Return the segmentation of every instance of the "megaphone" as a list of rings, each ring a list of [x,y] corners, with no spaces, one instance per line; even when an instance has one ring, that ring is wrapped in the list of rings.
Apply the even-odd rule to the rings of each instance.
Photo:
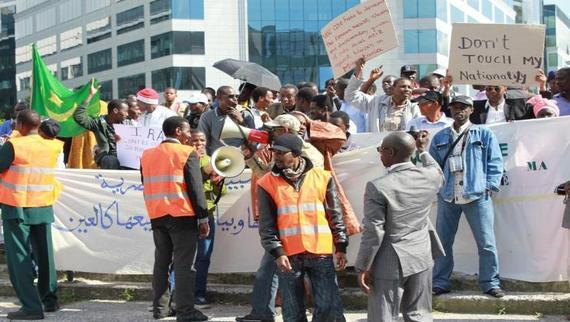
[[[211,157],[210,164],[213,170],[219,175],[226,178],[230,178],[239,176],[245,168],[245,162],[244,157],[240,149],[230,146],[224,146],[219,148],[214,151]]]
[[[238,125],[228,115],[225,119],[223,127],[220,135],[220,139],[223,140],[223,139],[236,138],[245,139],[251,142],[254,142],[267,144],[269,141],[269,134],[268,132],[252,129]]]

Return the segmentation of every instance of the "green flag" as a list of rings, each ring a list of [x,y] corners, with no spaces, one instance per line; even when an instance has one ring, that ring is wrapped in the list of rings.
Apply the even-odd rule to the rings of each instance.
[[[90,82],[75,91],[68,88],[59,82],[52,72],[46,67],[34,43],[32,47],[33,62],[32,81],[31,108],[42,116],[51,118],[59,122],[61,126],[58,136],[63,137],[72,137],[82,133],[86,130],[78,125],[73,118],[73,114],[77,107],[88,97],[90,88]],[[90,116],[95,117],[99,115],[101,110],[101,103],[99,97],[99,91],[90,102],[87,111]]]

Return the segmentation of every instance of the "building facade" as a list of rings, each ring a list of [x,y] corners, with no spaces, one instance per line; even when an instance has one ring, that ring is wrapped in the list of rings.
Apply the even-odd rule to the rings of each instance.
[[[509,4],[512,4],[512,6],[515,11],[515,23],[526,24],[543,24],[543,12],[544,0],[508,0]]]
[[[546,26],[545,55],[545,71],[552,71],[570,65],[570,20],[562,10],[557,5],[544,5],[544,22]]]
[[[18,10],[16,17],[16,55],[18,98],[29,96],[31,69],[31,44],[36,43],[46,63],[64,84],[72,88],[86,84],[92,76],[102,83],[101,93],[105,99],[122,98],[143,86],[151,86],[162,92],[166,86],[178,87],[182,97],[205,86],[217,87],[226,84],[236,86],[239,82],[212,67],[213,63],[224,58],[235,58],[259,63],[278,75],[283,83],[296,83],[302,80],[316,82],[322,89],[326,80],[332,77],[332,71],[319,30],[331,20],[353,6],[359,4],[361,0],[225,0],[215,1],[195,0],[51,0],[17,0]],[[516,14],[513,8],[515,0],[393,0],[388,2],[399,40],[400,46],[374,59],[367,64],[366,73],[375,66],[384,65],[385,74],[399,75],[400,67],[405,64],[415,64],[421,76],[448,65],[449,46],[452,24],[457,22],[514,23]]]
[[[16,1],[10,1],[0,0],[0,87],[0,116],[8,117],[10,112],[17,101],[17,96],[15,80],[16,71],[15,58],[15,26],[14,17],[16,10]]]
[[[159,92],[170,86],[179,89],[179,96],[184,97],[209,85],[229,84],[234,86],[239,83],[222,72],[210,67],[214,62],[229,57],[247,60],[247,45],[245,36],[245,0],[231,1],[212,1],[205,6],[205,0],[50,0],[18,0],[16,20],[16,63],[17,69],[16,82],[19,98],[28,97],[31,83],[31,45],[35,42],[46,64],[67,87],[74,88],[84,85],[93,77],[101,82],[101,94],[104,99],[123,98],[146,86],[155,88]]]
[[[507,24],[514,23],[515,13],[510,1],[496,0],[399,0],[389,2],[389,6],[396,29],[400,46],[372,60],[367,66],[368,70],[381,65],[384,66],[385,74],[400,75],[400,69],[402,65],[407,64],[415,65],[418,72],[418,78],[432,72],[437,69],[446,69],[449,62],[449,44],[453,23],[503,23]],[[460,92],[469,92],[469,88],[461,87]]]

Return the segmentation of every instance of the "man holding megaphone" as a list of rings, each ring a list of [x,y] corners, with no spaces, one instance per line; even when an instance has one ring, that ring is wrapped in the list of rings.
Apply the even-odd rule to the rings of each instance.
[[[208,155],[212,155],[214,151],[221,147],[226,145],[240,147],[243,143],[245,139],[241,136],[233,136],[225,139],[221,137],[224,126],[231,118],[231,123],[244,129],[253,129],[255,125],[252,114],[248,111],[239,106],[237,101],[238,95],[232,87],[228,86],[221,86],[217,91],[218,106],[214,109],[206,112],[200,117],[198,127],[206,136],[207,141],[206,150]]]

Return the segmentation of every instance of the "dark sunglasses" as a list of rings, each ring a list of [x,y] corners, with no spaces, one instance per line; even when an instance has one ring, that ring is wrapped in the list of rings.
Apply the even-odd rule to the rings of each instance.
[[[486,91],[491,91],[495,90],[493,91],[499,92],[501,89],[501,87],[497,86],[493,87],[486,87]]]

